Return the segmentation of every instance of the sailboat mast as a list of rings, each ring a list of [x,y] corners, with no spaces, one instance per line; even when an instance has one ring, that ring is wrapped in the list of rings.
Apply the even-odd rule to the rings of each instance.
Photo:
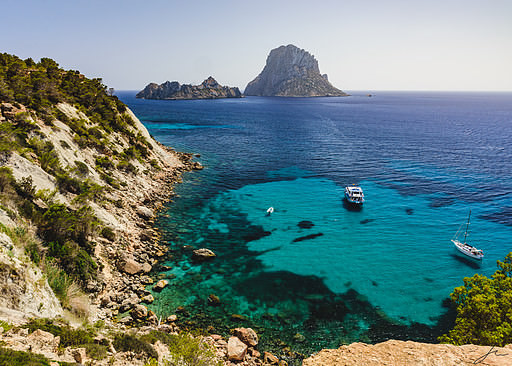
[[[464,243],[466,243],[467,232],[468,232],[470,220],[471,213],[471,209],[470,208],[468,218],[467,225],[464,238]]]

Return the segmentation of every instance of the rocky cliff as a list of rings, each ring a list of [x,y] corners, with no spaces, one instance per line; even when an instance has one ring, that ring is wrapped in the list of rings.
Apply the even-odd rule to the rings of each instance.
[[[331,85],[326,74],[322,75],[320,73],[318,63],[314,56],[302,49],[290,44],[287,46],[281,46],[272,50],[267,58],[266,64],[262,72],[252,81],[246,87],[244,94],[250,96],[274,96],[297,97],[336,96],[346,96],[347,94]]]
[[[171,82],[167,81],[162,84],[150,83],[141,91],[136,96],[137,98],[150,99],[167,99],[171,100],[184,99],[206,99],[229,98],[241,98],[242,96],[240,90],[236,87],[221,86],[214,78],[210,76],[199,85],[196,86],[187,84],[180,85],[180,83],[176,81]]]

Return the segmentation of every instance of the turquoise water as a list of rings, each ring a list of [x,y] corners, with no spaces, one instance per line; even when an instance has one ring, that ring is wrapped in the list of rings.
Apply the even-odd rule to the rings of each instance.
[[[457,94],[385,93],[372,98],[359,97],[298,99],[278,98],[247,98],[237,101],[188,101],[173,102],[136,100],[128,93],[122,97],[157,139],[178,149],[199,153],[205,170],[186,174],[184,183],[177,187],[177,195],[157,222],[172,253],[155,276],[166,276],[172,284],[157,296],[153,308],[163,316],[177,312],[183,326],[228,334],[230,328],[243,324],[256,328],[270,348],[282,349],[283,343],[304,353],[355,341],[375,342],[391,338],[433,341],[453,324],[445,300],[464,277],[479,273],[491,276],[497,264],[512,248],[512,96],[508,94]],[[485,258],[480,265],[457,254],[450,241],[460,225],[466,222],[469,209],[473,210],[469,241],[485,251]],[[367,198],[363,208],[357,211],[343,203],[344,186],[354,183],[361,185]],[[218,256],[211,262],[196,264],[191,259],[191,250],[203,247],[212,249]],[[213,306],[207,302],[210,293],[220,297],[220,305]],[[268,206],[276,209],[272,215],[266,216]]]

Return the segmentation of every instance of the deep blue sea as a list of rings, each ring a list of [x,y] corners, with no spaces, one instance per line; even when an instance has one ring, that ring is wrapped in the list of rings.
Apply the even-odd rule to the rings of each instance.
[[[306,353],[355,341],[374,342],[390,338],[434,341],[453,322],[445,302],[454,288],[463,284],[462,278],[478,273],[490,276],[496,269],[496,260],[502,260],[512,249],[512,93],[378,92],[369,97],[363,91],[344,98],[275,98],[253,97],[218,100],[163,101],[134,99],[135,92],[118,92],[120,99],[128,105],[157,140],[180,151],[195,152],[206,169],[184,175],[184,183],[176,187],[177,195],[160,216],[157,224],[172,252],[157,276],[169,278],[171,285],[157,296],[153,309],[163,315],[178,313],[185,326],[209,328],[211,332],[227,332],[227,325],[248,324],[268,338],[280,338],[279,348],[287,346]],[[469,242],[486,252],[481,266],[457,254],[450,240],[472,209]],[[364,189],[366,201],[362,210],[355,210],[343,203],[344,186],[356,183]],[[191,262],[191,249],[205,247],[217,253],[217,259],[200,265]],[[220,305],[214,307],[208,300],[210,293],[220,298]],[[271,205],[276,211],[268,217],[264,214]]]

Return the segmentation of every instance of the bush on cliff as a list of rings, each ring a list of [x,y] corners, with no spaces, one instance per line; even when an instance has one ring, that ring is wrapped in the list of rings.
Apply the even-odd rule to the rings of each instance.
[[[50,366],[50,361],[45,357],[41,355],[35,354],[28,352],[17,351],[5,348],[0,348],[0,365],[19,366]]]
[[[443,343],[450,343],[458,345],[469,344],[496,346],[502,346],[512,343],[512,252],[506,256],[503,262],[497,261],[498,270],[489,278],[479,274],[464,278],[464,286],[456,287],[450,297],[456,309],[457,315],[455,326],[449,333],[440,337],[439,341]]]

